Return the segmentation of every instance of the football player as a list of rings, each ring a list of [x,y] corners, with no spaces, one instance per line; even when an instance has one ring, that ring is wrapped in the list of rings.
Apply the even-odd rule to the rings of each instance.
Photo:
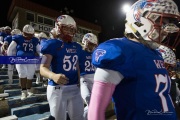
[[[36,84],[39,84],[42,80],[42,78],[40,74],[40,64],[36,64],[36,69],[35,74],[37,78],[36,79]],[[38,35],[39,43],[41,47],[43,43],[44,42],[48,39],[47,35],[43,32],[40,32]],[[41,53],[40,56],[41,58]]]
[[[84,109],[84,116],[85,120],[87,120],[88,105],[89,105],[91,93],[93,84],[95,69],[94,64],[93,66],[91,62],[92,60],[92,54],[93,50],[97,47],[98,43],[98,40],[96,35],[92,33],[88,33],[86,34],[85,34],[82,40],[82,42],[83,50],[81,54],[80,65],[80,81],[81,95],[86,105],[86,107]]]
[[[0,40],[3,45],[4,42],[4,38],[8,36],[9,35],[11,35],[11,27],[7,26],[6,26],[4,27],[3,28],[1,33],[0,31]],[[3,46],[1,49],[1,52],[4,57],[5,56],[7,55],[7,52],[3,50]],[[2,69],[6,68],[6,64],[3,64]]]
[[[8,35],[8,36],[4,38],[4,42],[2,47],[3,51],[7,51],[8,47],[12,41],[12,36],[17,35],[21,35],[21,33],[22,35],[21,30],[17,29],[13,29],[11,32],[11,35]],[[13,75],[14,65],[8,64],[8,76],[9,78],[8,83],[11,84],[13,83]],[[12,56],[16,56],[16,52],[14,49]]]
[[[2,34],[4,34],[4,27],[0,27],[0,36],[1,34],[0,39],[0,44],[3,44],[3,38]]]
[[[125,37],[121,38],[115,38],[107,41],[99,45],[93,53],[92,61],[93,65],[97,68],[94,77],[94,82],[91,97],[88,114],[88,120],[105,120],[105,111],[112,97],[114,102],[115,108],[115,112],[118,120],[177,120],[176,114],[171,98],[169,94],[170,88],[170,78],[166,69],[164,65],[164,61],[160,54],[154,47],[153,43],[156,42],[160,44],[173,45],[172,47],[178,44],[168,44],[167,40],[168,41],[174,42],[179,39],[166,39],[168,35],[172,36],[174,38],[178,38],[179,28],[177,27],[180,17],[177,5],[175,4],[173,0],[139,0],[134,3],[129,11],[126,15],[125,32]]]
[[[4,42],[4,38],[9,35],[11,35],[11,27],[7,26],[4,27],[0,29],[2,30],[0,33],[0,41]]]
[[[176,102],[180,102],[175,100],[179,97],[180,97],[180,91],[178,87],[178,83],[176,83],[180,81],[179,80],[177,74],[175,70],[176,64],[176,56],[174,52],[169,48],[165,46],[162,45],[161,44],[157,50],[162,54],[162,58],[164,59],[165,66],[169,73],[169,75],[171,79],[171,85],[170,94],[173,102],[176,109],[177,116],[180,118],[180,109],[177,105]]]
[[[35,53],[37,52],[40,53],[40,47],[38,43],[38,39],[35,37],[34,36],[34,28],[30,25],[28,24],[23,27],[22,35],[16,35],[12,37],[12,41],[8,48],[8,55],[11,56],[13,55],[13,51],[15,50],[17,51],[16,55],[17,57],[22,56],[30,56],[35,57]],[[28,64],[21,63],[23,64],[16,64],[16,69],[17,69],[20,80],[21,87],[22,91],[21,100],[23,100],[27,98],[28,97],[32,96],[34,94],[31,91],[32,84],[32,80],[34,76],[35,70],[35,64],[26,63]]]
[[[2,51],[3,39],[2,35],[1,37],[0,35],[0,56],[3,56]],[[0,33],[1,35],[3,31],[4,33],[4,27],[0,27]]]
[[[69,116],[71,120],[83,120],[83,101],[81,97],[79,85],[79,61],[82,48],[78,43],[72,41],[77,29],[75,20],[70,16],[68,15],[62,15],[57,18],[56,29],[58,32],[59,39],[53,39],[46,41],[43,45],[41,49],[41,53],[43,54],[43,58],[42,62],[43,62],[40,67],[40,71],[41,75],[47,78],[49,78],[49,80],[47,88],[47,98],[49,103],[51,116],[52,119],[52,117],[57,120],[66,120],[66,111],[68,111]]]

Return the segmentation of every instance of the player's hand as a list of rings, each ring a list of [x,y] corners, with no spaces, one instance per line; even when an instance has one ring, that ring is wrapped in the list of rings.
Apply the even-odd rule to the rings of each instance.
[[[2,48],[3,51],[5,51],[9,48],[8,47],[7,45],[3,45]]]
[[[55,83],[62,85],[67,84],[69,79],[63,74],[56,74],[52,76],[52,80],[53,79]]]
[[[2,54],[6,56],[7,55],[7,51],[5,49],[4,51],[3,49]]]

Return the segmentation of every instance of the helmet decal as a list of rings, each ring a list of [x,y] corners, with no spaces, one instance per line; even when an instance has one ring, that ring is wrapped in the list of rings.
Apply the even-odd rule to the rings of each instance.
[[[64,15],[62,15],[58,17],[57,20],[59,22],[66,18],[66,16]]]
[[[96,48],[98,44],[98,40],[96,35],[92,33],[86,33],[83,38],[82,41],[82,43],[84,47],[87,51],[91,52]]]
[[[139,22],[141,22],[140,19],[142,16],[144,11],[142,10],[145,8],[149,8],[153,6],[154,5],[150,2],[159,2],[159,0],[146,0],[148,1],[145,0],[143,1],[138,1],[137,5],[136,3],[135,5],[133,9],[134,9],[133,14],[135,20]]]

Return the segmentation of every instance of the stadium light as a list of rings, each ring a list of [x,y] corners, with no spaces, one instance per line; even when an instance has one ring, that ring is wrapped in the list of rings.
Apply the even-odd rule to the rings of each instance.
[[[127,3],[123,5],[122,8],[123,12],[126,13],[130,10],[131,5],[128,3]]]

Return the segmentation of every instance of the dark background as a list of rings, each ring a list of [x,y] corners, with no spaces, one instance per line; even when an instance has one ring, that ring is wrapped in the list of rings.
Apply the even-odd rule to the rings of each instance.
[[[99,39],[100,43],[111,38],[122,37],[124,32],[124,23],[125,15],[122,11],[122,7],[121,7],[124,3],[128,3],[132,5],[133,3],[137,1],[137,0],[88,0],[28,0],[39,4],[62,12],[62,13],[66,14],[66,12],[69,12],[69,15],[80,18],[87,21],[100,25],[102,27],[102,31],[99,35]],[[9,9],[10,3],[11,5],[12,0],[1,0],[1,4],[0,11],[1,15],[0,20],[0,27],[8,25],[11,26],[11,23],[7,21],[7,14]],[[176,50],[176,54],[179,59],[180,57],[180,44]],[[180,0],[174,0],[178,6],[180,11]]]

